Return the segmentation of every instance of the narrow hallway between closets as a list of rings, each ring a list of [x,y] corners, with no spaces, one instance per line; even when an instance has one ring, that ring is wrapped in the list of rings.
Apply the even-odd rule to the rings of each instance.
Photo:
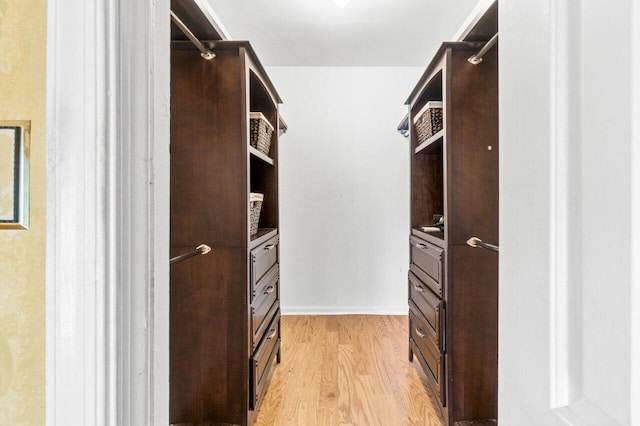
[[[282,316],[281,323],[283,337],[282,346],[283,354],[281,363],[276,370],[256,421],[255,426],[291,426],[336,425],[399,426],[403,425],[442,426],[442,417],[436,410],[437,405],[427,390],[424,371],[409,362],[407,357],[408,321],[407,316],[355,315],[332,315],[328,316]]]

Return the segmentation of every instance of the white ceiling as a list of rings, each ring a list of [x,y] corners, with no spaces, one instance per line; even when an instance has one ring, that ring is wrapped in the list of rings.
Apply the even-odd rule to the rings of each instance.
[[[478,0],[352,0],[345,8],[340,8],[331,0],[208,0],[232,39],[250,41],[264,65],[269,66],[425,66],[442,41],[451,40],[454,34],[465,21]]]

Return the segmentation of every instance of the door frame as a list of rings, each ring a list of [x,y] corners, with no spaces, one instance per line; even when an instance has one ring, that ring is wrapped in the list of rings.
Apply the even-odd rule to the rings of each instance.
[[[49,425],[135,425],[168,424],[169,224],[169,39],[169,0],[130,1],[126,0],[48,0],[47,5],[47,165],[46,368],[46,418]]]
[[[630,383],[631,381],[630,401],[640,401],[640,361],[640,333],[640,226],[640,120],[636,119],[640,116],[640,2],[636,1],[632,3],[632,65],[632,94],[631,117],[636,117],[632,125],[632,138],[631,167],[632,173],[631,192],[632,202],[631,217],[634,218],[630,234],[631,240],[631,258],[633,263],[631,270],[631,349],[630,360],[637,360],[632,363]],[[640,425],[640,404],[632,402],[631,423],[635,426]]]
[[[586,319],[592,320],[593,308],[582,303],[585,286],[578,269],[594,261],[592,252],[582,252],[582,244],[607,244],[611,239],[579,241],[589,228],[575,223],[573,215],[583,202],[593,201],[584,191],[594,178],[581,173],[581,166],[593,164],[593,136],[582,132],[603,129],[582,114],[593,104],[584,104],[584,93],[592,97],[599,92],[587,85],[602,82],[601,70],[590,68],[597,54],[605,61],[608,47],[622,67],[610,81],[620,102],[616,109],[623,117],[623,138],[611,141],[617,152],[623,152],[618,171],[605,162],[610,169],[602,171],[630,192],[613,199],[625,209],[613,215],[628,227],[629,233],[617,238],[607,257],[618,256],[623,278],[614,284],[625,291],[620,306],[623,337],[615,336],[617,345],[612,345],[609,368],[613,367],[618,379],[629,371],[631,380],[613,390],[632,425],[640,425],[640,407],[634,403],[640,396],[640,252],[637,246],[640,236],[640,124],[623,116],[640,117],[640,4],[632,0],[617,2],[613,11],[603,8],[606,2],[540,1],[500,0],[500,131],[501,147],[500,170],[500,237],[499,418],[504,422],[522,425],[532,424],[615,425],[609,408],[588,392],[585,383],[589,379],[592,387],[597,377],[585,367],[582,361],[610,347],[595,348],[583,336],[590,336]],[[605,38],[632,28],[630,37],[618,37],[607,46]],[[537,324],[533,328],[525,319],[532,310],[537,312]],[[589,144],[587,160],[582,155],[585,144]],[[603,24],[597,35],[593,30],[598,22]],[[619,293],[604,303],[622,299]],[[619,202],[624,196],[631,199],[629,204]],[[594,12],[611,11],[611,16]],[[623,94],[628,85],[634,91]]]
[[[46,366],[47,424],[139,425],[168,423],[168,343],[169,170],[169,42],[169,0],[134,2],[123,0],[49,0],[47,48],[47,183]],[[640,359],[640,248],[631,243],[631,313],[631,359]],[[640,123],[635,122],[632,129],[631,177],[632,217],[630,239],[640,242],[640,159]],[[640,3],[633,3],[633,115],[640,116]],[[544,8],[519,29],[524,33],[532,22],[554,31],[562,29],[544,7],[547,2],[536,2]],[[631,401],[640,399],[640,367],[636,361],[631,367]],[[508,240],[501,231],[502,261],[520,244],[515,238]],[[517,7],[518,0],[500,0],[501,19],[513,19],[503,11]],[[632,407],[632,425],[640,425],[640,406]],[[541,182],[537,187],[550,202],[553,193]],[[545,87],[563,94],[558,81],[547,81]],[[504,47],[510,40],[500,41],[501,61],[506,60]],[[543,55],[550,62],[549,53],[527,50],[527,55]],[[505,197],[519,195],[501,192],[501,210],[507,202]],[[504,154],[510,133],[501,132]],[[501,374],[501,402],[507,391]],[[501,78],[514,70],[501,68]],[[506,271],[501,263],[501,286]],[[501,171],[501,182],[509,176]],[[550,258],[542,259],[547,267]]]

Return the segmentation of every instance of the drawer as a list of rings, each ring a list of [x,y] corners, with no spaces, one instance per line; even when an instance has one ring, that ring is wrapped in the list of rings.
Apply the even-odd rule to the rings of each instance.
[[[279,236],[277,235],[260,246],[257,247],[250,252],[251,271],[251,281],[253,285],[259,282],[262,277],[278,262],[279,252],[278,243],[279,245]]]
[[[410,274],[412,274],[416,277],[440,298],[444,297],[443,296],[442,287],[441,283],[436,281],[427,274],[421,269],[416,266],[413,263],[410,267]]]
[[[412,269],[417,276],[424,282],[437,287],[432,290],[440,295],[442,294],[441,285],[442,287],[443,256],[444,250],[441,248],[420,239],[414,236],[410,236],[410,260]]]
[[[441,313],[442,301],[423,283],[413,274],[409,271],[409,292],[410,300],[422,315],[426,321],[426,326],[424,330],[426,333],[439,348],[441,348]]]
[[[268,287],[273,286],[274,282],[279,282],[279,264],[275,264],[262,278],[255,283],[252,283],[250,295],[250,302],[255,305],[254,301],[259,304],[261,300],[268,296],[270,294],[276,292]]]
[[[269,326],[265,337],[254,354],[251,360],[251,383],[252,397],[250,398],[251,404],[251,409],[256,409],[261,401],[268,384],[274,365],[274,360],[279,359],[278,352],[280,348],[280,314],[278,311]]]
[[[279,310],[279,301],[275,299],[271,302],[265,303],[259,308],[257,313],[254,313],[254,309],[252,308],[251,322],[252,342],[252,350],[255,350],[260,343],[277,311]]]
[[[444,380],[444,359],[439,350],[429,336],[427,330],[428,326],[420,314],[410,310],[410,343],[413,350],[424,370],[428,379],[435,390],[443,406],[445,405]]]

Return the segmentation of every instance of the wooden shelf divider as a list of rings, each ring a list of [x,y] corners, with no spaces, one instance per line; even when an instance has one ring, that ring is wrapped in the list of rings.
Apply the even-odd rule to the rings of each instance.
[[[272,166],[275,164],[275,161],[271,158],[258,150],[252,146],[249,146],[249,153],[254,156],[268,164]]]
[[[429,138],[424,142],[417,147],[415,148],[415,152],[413,153],[417,154],[423,151],[433,144],[444,138],[444,133],[445,131],[446,130],[442,129],[436,133]]]

